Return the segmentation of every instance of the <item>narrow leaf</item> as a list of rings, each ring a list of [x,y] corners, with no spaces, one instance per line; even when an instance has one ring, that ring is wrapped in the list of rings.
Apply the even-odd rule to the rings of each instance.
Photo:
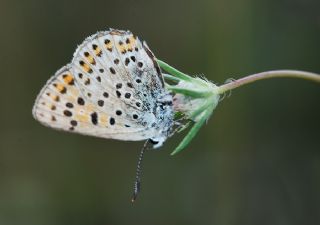
[[[179,82],[182,80],[178,78],[169,74],[162,74],[165,79],[168,80],[172,81]]]
[[[199,130],[203,125],[207,119],[211,114],[212,110],[210,109],[208,109],[197,123],[194,124],[192,128],[191,128],[189,132],[184,138],[178,146],[171,154],[171,155],[175,155],[176,154],[185,148],[195,136],[198,132]]]
[[[180,79],[187,81],[191,81],[192,79],[193,78],[189,76],[176,69],[172,67],[166,63],[158,59],[156,59],[160,67],[171,74],[179,78]]]

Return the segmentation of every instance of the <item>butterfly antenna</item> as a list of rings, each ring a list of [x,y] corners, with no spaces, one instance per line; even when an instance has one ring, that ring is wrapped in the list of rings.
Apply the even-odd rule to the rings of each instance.
[[[141,180],[142,166],[141,166],[143,158],[145,152],[148,148],[148,146],[149,140],[147,140],[144,145],[142,149],[141,150],[138,160],[136,171],[136,175],[134,185],[134,192],[131,201],[134,202],[137,198],[138,194],[140,193],[141,187]]]

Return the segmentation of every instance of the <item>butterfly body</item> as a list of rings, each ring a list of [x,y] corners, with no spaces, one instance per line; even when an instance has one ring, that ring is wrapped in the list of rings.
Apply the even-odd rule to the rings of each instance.
[[[161,71],[153,54],[146,44],[140,41],[130,31],[111,30],[98,33],[87,38],[77,49],[71,63],[59,70],[47,83],[41,91],[36,100],[33,110],[34,118],[47,126],[57,129],[88,135],[114,139],[135,141],[151,139],[155,148],[160,147],[172,131],[173,123],[173,116],[172,95],[165,89]]]

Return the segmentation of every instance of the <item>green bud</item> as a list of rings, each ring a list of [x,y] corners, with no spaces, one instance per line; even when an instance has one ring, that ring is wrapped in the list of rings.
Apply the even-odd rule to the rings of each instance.
[[[194,123],[188,134],[184,138],[175,150],[170,154],[173,155],[179,152],[185,148],[195,136],[204,123],[207,121],[218,104],[220,96],[218,92],[218,87],[210,81],[197,77],[192,77],[181,72],[161,61],[157,60],[161,68],[166,71],[171,73],[171,75],[167,74],[164,74],[167,89],[174,93],[173,104],[175,113],[183,114],[182,118],[186,126],[188,126],[190,121]],[[169,81],[174,84],[168,84]]]

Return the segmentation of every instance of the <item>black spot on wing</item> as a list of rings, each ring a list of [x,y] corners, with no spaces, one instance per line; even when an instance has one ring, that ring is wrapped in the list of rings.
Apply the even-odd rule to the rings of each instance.
[[[91,117],[91,122],[95,125],[97,125],[98,121],[98,114],[95,112],[90,115]]]

